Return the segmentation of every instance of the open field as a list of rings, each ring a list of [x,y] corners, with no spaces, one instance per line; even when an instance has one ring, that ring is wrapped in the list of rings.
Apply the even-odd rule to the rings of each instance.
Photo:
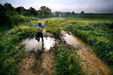
[[[68,48],[68,45],[61,41],[61,30],[70,31],[73,35],[77,37],[83,41],[93,49],[95,54],[111,69],[109,70],[113,70],[113,18],[105,18],[107,16],[106,14],[104,18],[100,18],[95,17],[95,18],[81,16],[77,17],[57,18],[53,18],[39,19],[35,17],[27,17],[21,16],[19,21],[22,21],[20,22],[18,22],[17,16],[11,19],[13,19],[10,27],[6,25],[7,26],[0,26],[0,67],[0,74],[5,75],[14,75],[18,74],[19,70],[21,67],[19,64],[25,57],[27,53],[25,51],[24,45],[20,43],[25,39],[28,38],[33,38],[36,34],[37,31],[35,27],[34,28],[34,24],[37,24],[39,20],[40,21],[43,23],[47,20],[48,20],[48,24],[43,28],[45,29],[47,33],[52,33],[55,39],[60,40],[60,43],[56,45],[53,52],[54,56],[54,65],[56,65],[57,66],[53,67],[55,71],[54,70],[54,74],[59,75],[59,74],[62,75],[66,74],[77,75],[75,74],[82,75],[89,74],[89,75],[93,74],[95,75],[95,73],[88,71],[90,72],[85,72],[85,70],[80,66],[81,62],[80,56],[77,55],[77,49],[70,46]],[[104,72],[100,73],[103,74],[104,74]],[[103,16],[105,15],[101,15],[99,16]],[[19,23],[18,24],[16,24],[17,22]],[[41,61],[43,60],[42,58]],[[39,61],[38,59],[37,61]],[[52,60],[53,62],[53,59]]]

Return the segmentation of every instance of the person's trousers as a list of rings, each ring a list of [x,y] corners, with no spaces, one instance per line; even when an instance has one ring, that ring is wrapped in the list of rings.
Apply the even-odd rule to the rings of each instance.
[[[42,43],[43,41],[43,33],[41,32],[37,32],[36,36],[36,40],[40,41],[40,36],[42,39]]]

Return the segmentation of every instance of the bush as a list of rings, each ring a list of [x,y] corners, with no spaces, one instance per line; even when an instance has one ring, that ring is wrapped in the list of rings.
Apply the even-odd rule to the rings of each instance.
[[[55,50],[56,64],[56,70],[55,74],[58,75],[84,75],[84,73],[81,69],[80,64],[81,62],[78,56],[77,56],[75,51],[68,46],[60,44],[57,44],[56,48],[55,46]]]

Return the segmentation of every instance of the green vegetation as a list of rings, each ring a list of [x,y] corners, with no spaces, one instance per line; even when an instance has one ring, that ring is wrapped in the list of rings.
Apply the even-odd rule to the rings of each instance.
[[[28,38],[28,37],[33,35],[37,33],[36,32],[35,28],[33,28],[33,24],[37,22],[31,20],[30,22],[24,21],[23,23],[19,23],[16,27],[14,24],[14,27],[9,29],[8,27],[1,27],[0,30],[1,30],[0,32],[0,36],[3,36],[1,37],[0,38],[1,42],[0,40],[0,74],[5,75],[14,75],[18,73],[19,66],[18,64],[21,59],[22,56],[23,58],[24,54],[24,46],[22,46],[16,47],[18,43],[19,44],[22,40],[23,39]],[[13,20],[13,22],[17,21],[18,20]],[[23,18],[27,19],[26,17]],[[5,30],[3,29],[6,28]]]
[[[80,59],[77,55],[77,54],[73,48],[72,50],[72,47],[64,45],[59,43],[59,45],[58,43],[56,47],[55,48],[54,53],[55,51],[56,65],[56,70],[55,74],[58,75],[85,75],[83,71],[81,70],[80,63],[81,63]]]
[[[53,35],[57,38],[60,38],[60,29],[61,25],[60,24],[60,20],[64,20],[60,18],[55,18],[57,19],[53,18],[51,19],[49,19],[49,21],[47,25],[46,31],[49,32],[51,32],[53,34],[55,34]]]
[[[87,19],[85,18],[89,19],[93,19],[91,18],[96,19],[108,19],[113,18],[113,15],[112,17],[113,14],[76,14],[77,15],[73,15],[69,17],[79,18],[84,19],[82,18]]]
[[[104,60],[108,62],[111,67],[113,67],[113,20],[111,19],[102,19],[100,18],[96,19],[92,18],[86,19],[80,19],[72,18],[70,20],[68,19],[66,20],[68,21],[64,23],[66,30],[68,30],[72,32],[74,34],[80,38],[84,41],[88,43],[89,45],[93,47],[97,55]]]
[[[25,9],[25,8],[21,6],[16,8],[14,7],[9,3],[4,3],[6,4],[1,5],[3,4],[0,4],[0,8],[1,12],[0,10],[0,16],[3,12],[4,13],[8,15],[14,15],[12,16],[17,15],[19,15],[17,14],[26,16],[35,17],[44,18],[51,17],[51,9],[45,6],[41,6],[39,10],[34,9],[36,8],[30,7],[29,9]]]
[[[9,4],[5,3],[7,4],[1,5],[0,3],[0,9],[2,10],[0,13],[0,15],[2,19],[0,23],[0,36],[3,36],[1,37],[0,38],[0,74],[3,75],[14,75],[18,73],[19,66],[18,64],[23,56],[24,56],[24,46],[22,45],[21,44],[18,48],[17,46],[23,39],[27,38],[36,34],[36,30],[33,26],[38,23],[38,20],[42,21],[43,24],[47,19],[39,19],[35,17],[28,17],[31,16],[35,16],[42,17],[42,15],[41,14],[45,7],[43,6],[38,12],[40,12],[40,14],[37,14],[37,12],[34,8],[31,7],[29,10],[26,10],[22,7],[15,8]],[[100,57],[104,60],[112,67],[113,67],[113,24],[113,19],[110,18],[112,18],[111,15],[97,15],[89,14],[91,15],[80,14],[82,15],[78,14],[73,16],[76,18],[71,17],[71,16],[67,18],[52,18],[48,19],[49,21],[46,27],[46,31],[52,33],[56,38],[60,38],[60,29],[68,30],[70,31],[77,36],[94,48],[95,52]],[[58,44],[55,49],[56,65],[56,74],[59,75],[69,74],[72,75],[82,75],[84,74],[80,67],[80,61],[78,56],[77,56],[75,51],[71,48],[67,46],[60,44]],[[47,8],[48,12],[46,13],[45,11],[46,16],[44,17],[49,17],[48,14],[50,15],[51,11],[49,8]],[[102,18],[97,18],[100,17]]]

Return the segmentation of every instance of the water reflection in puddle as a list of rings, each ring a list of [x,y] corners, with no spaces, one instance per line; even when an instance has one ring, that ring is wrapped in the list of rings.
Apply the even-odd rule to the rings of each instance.
[[[22,43],[25,44],[25,47],[27,51],[32,50],[36,50],[34,51],[38,50],[42,50],[42,40],[41,38],[39,42],[34,38],[32,39],[27,39]],[[55,39],[50,37],[44,37],[44,50],[47,51],[52,47],[54,47],[55,43]]]
[[[60,33],[64,36],[63,37],[67,44],[72,45],[75,47],[78,47],[78,45],[85,45],[85,43],[78,38],[74,36],[71,34],[69,34],[64,31],[63,31]]]
[[[99,58],[97,56],[94,52],[92,48],[81,40],[75,36],[73,36],[73,35],[68,33],[68,32],[62,30],[61,35],[62,33],[62,38],[64,39],[67,44],[72,45],[76,48],[78,49],[77,52],[77,53],[80,57],[82,59],[82,63],[81,64],[82,68],[84,68],[84,70],[91,72],[92,72],[93,75],[109,75],[109,73],[110,71],[108,66]],[[85,73],[90,74],[88,72]]]
[[[68,44],[72,45],[76,45],[76,44],[80,45],[80,44],[77,40],[77,39],[73,37],[73,36],[68,34],[64,34],[64,37],[63,37]]]

